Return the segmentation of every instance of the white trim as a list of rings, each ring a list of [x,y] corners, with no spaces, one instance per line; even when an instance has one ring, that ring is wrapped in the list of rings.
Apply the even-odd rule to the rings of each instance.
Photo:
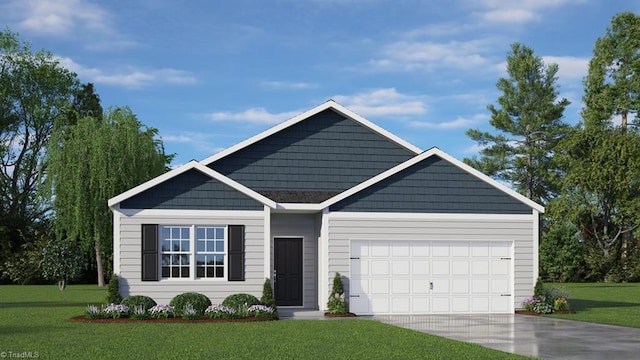
[[[332,109],[353,120],[396,143],[401,146],[419,155],[422,150],[388,131],[376,125],[350,110],[340,105],[335,101],[330,99],[324,103],[317,106],[294,117],[250,138],[228,148],[201,161],[202,164],[207,165],[228,155],[246,147],[298,123],[327,109]]]
[[[120,218],[122,215],[119,211],[119,205],[115,205],[113,209],[113,229],[112,227],[113,235],[113,273],[119,276],[120,272],[120,229],[121,225],[120,222]]]
[[[533,284],[535,284],[539,275],[539,244],[540,240],[539,235],[540,237],[539,224],[539,213],[534,209],[532,214],[533,222],[533,265]]]
[[[329,214],[332,219],[379,219],[418,220],[489,220],[512,221],[531,221],[531,214],[485,214],[463,213],[395,213],[373,212],[330,212]]]
[[[264,219],[263,232],[264,240],[263,244],[264,248],[263,252],[264,262],[264,277],[270,279],[273,286],[273,282],[271,271],[271,216],[270,212],[271,208],[265,205],[264,208]]]
[[[318,308],[321,310],[327,310],[326,306],[328,298],[328,286],[329,281],[328,272],[329,242],[329,208],[323,209],[321,223],[320,236],[322,240],[319,259],[318,270],[320,282],[318,284],[318,292],[319,304]]]
[[[323,207],[321,204],[299,203],[278,203],[277,206],[276,210],[280,210],[303,211],[308,211],[315,212],[319,211],[323,209]]]
[[[530,207],[540,212],[544,212],[544,208],[540,205],[527,198],[492,179],[486,175],[445,153],[439,149],[434,147],[396,166],[345,191],[319,204],[323,208],[328,207],[393,175],[434,155],[439,157],[445,160],[485,182]]]
[[[188,163],[150,180],[108,200],[108,206],[112,208],[115,205],[125,200],[168,180],[181,174],[191,169],[195,169],[257,201],[272,208],[277,207],[275,202],[247,187],[193,160]]]
[[[240,217],[245,218],[262,218],[264,215],[264,211],[256,210],[193,210],[171,209],[118,209],[117,211],[124,216],[130,217],[135,216],[140,218],[149,217],[155,217],[171,219],[173,220],[177,218],[204,219],[208,219],[213,217],[218,218],[236,218]]]

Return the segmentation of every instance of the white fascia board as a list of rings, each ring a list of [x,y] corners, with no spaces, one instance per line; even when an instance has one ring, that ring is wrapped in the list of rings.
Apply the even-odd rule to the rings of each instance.
[[[113,198],[109,199],[108,206],[113,209],[115,205],[120,203],[125,200],[170,179],[175,177],[191,169],[195,169],[223,183],[263,204],[272,208],[276,208],[276,203],[262,195],[231,179],[203,165],[193,160],[177,168],[150,180],[127,191]]]
[[[524,203],[533,209],[543,214],[544,208],[540,205],[514,191],[492,179],[488,176],[456,159],[437,148],[434,147],[386,171],[347,190],[327,200],[320,204],[320,208],[328,207],[393,175],[430,157],[435,155],[445,160],[505,193]]]
[[[319,211],[323,209],[323,207],[319,204],[297,203],[278,203],[276,209],[277,210],[285,210],[308,211]]]
[[[298,123],[327,109],[331,108],[349,118],[360,123],[366,127],[379,134],[417,154],[423,151],[422,150],[384,129],[376,125],[342,106],[331,99],[319,105],[256,135],[209,157],[201,161],[202,164],[207,165],[228,155],[259,141]]]

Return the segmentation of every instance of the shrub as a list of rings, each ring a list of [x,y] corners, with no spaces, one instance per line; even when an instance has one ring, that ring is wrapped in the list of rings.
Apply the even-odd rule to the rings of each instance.
[[[249,294],[243,293],[233,294],[224,299],[222,305],[233,309],[237,312],[244,313],[250,307],[254,305],[259,305],[260,301],[254,296]]]
[[[106,317],[119,318],[128,316],[129,310],[129,309],[126,305],[118,304],[110,304],[102,310]]]
[[[104,317],[104,313],[97,306],[93,305],[88,305],[86,311],[85,309],[85,313],[88,318],[95,319],[99,319]]]
[[[537,299],[539,299],[547,294],[542,280],[539,276],[534,287],[533,297]]]
[[[334,277],[333,282],[332,290],[330,294],[328,299],[327,306],[329,313],[333,314],[348,313],[348,305],[345,298],[344,293],[344,289],[340,274],[336,273]]]
[[[173,306],[164,304],[159,304],[154,306],[149,309],[148,310],[149,315],[154,318],[167,318],[174,317],[175,315],[175,311]]]
[[[145,310],[149,309],[156,305],[156,302],[151,298],[147,296],[141,295],[130,296],[125,298],[121,303],[127,306],[131,309],[140,306]]]
[[[553,310],[556,311],[566,311],[570,310],[569,303],[568,305],[568,300],[564,298],[558,298],[554,300],[553,306]]]
[[[533,297],[527,297],[522,301],[521,305],[524,310],[531,311],[535,311],[534,309],[537,302],[537,300]]]
[[[539,314],[549,314],[553,312],[553,305],[550,304],[546,302],[538,301],[537,301],[534,306],[534,311]]]
[[[223,305],[216,304],[208,307],[205,311],[205,315],[212,318],[224,318],[229,319],[238,317],[236,310]]]
[[[173,306],[178,315],[182,316],[184,310],[187,305],[191,305],[196,311],[199,316],[203,315],[206,308],[211,305],[210,299],[206,296],[202,294],[193,292],[187,292],[176,296],[170,301],[170,305]]]
[[[107,303],[120,304],[123,300],[119,292],[119,280],[118,275],[114,274],[113,273],[109,281],[107,291]]]
[[[266,305],[271,307],[275,309],[276,307],[276,303],[274,298],[273,293],[271,282],[269,278],[266,278],[266,279],[263,286],[263,293],[261,298],[260,301],[263,305]]]
[[[136,305],[133,309],[130,314],[130,317],[137,320],[145,320],[149,318],[150,316],[145,307],[141,305]]]
[[[187,304],[181,311],[182,317],[184,319],[191,320],[195,320],[201,317],[202,316],[198,312],[191,304]]]

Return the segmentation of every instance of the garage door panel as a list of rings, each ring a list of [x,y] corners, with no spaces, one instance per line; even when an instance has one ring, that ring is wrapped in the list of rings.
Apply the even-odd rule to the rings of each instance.
[[[368,240],[351,242],[350,310],[360,314],[424,314],[471,313],[507,313],[513,308],[511,242],[471,241],[413,241]]]

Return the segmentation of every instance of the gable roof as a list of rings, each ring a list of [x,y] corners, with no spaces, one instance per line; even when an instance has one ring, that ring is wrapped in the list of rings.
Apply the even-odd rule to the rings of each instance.
[[[541,213],[544,213],[544,207],[518,193],[468,165],[447,154],[438,148],[434,147],[386,171],[318,204],[278,204],[281,209],[295,209],[299,210],[303,209],[314,210],[318,211],[324,209],[361,191],[397,173],[433,156],[437,156],[449,162],[453,165],[474,176],[510,196]]]
[[[113,209],[114,206],[157,185],[182,174],[190,170],[195,169],[228,186],[263,204],[272,208],[276,208],[276,202],[219,173],[209,168],[194,160],[188,163],[150,180],[108,200],[108,206]]]
[[[290,127],[308,118],[328,109],[331,109],[356,122],[378,134],[382,135],[391,141],[412,152],[418,155],[422,150],[379,126],[373,123],[352,111],[340,105],[335,101],[330,99],[324,103],[300,114],[269,129],[250,138],[213,155],[201,161],[201,164],[208,165],[228,155],[244,148],[289,127]]]

